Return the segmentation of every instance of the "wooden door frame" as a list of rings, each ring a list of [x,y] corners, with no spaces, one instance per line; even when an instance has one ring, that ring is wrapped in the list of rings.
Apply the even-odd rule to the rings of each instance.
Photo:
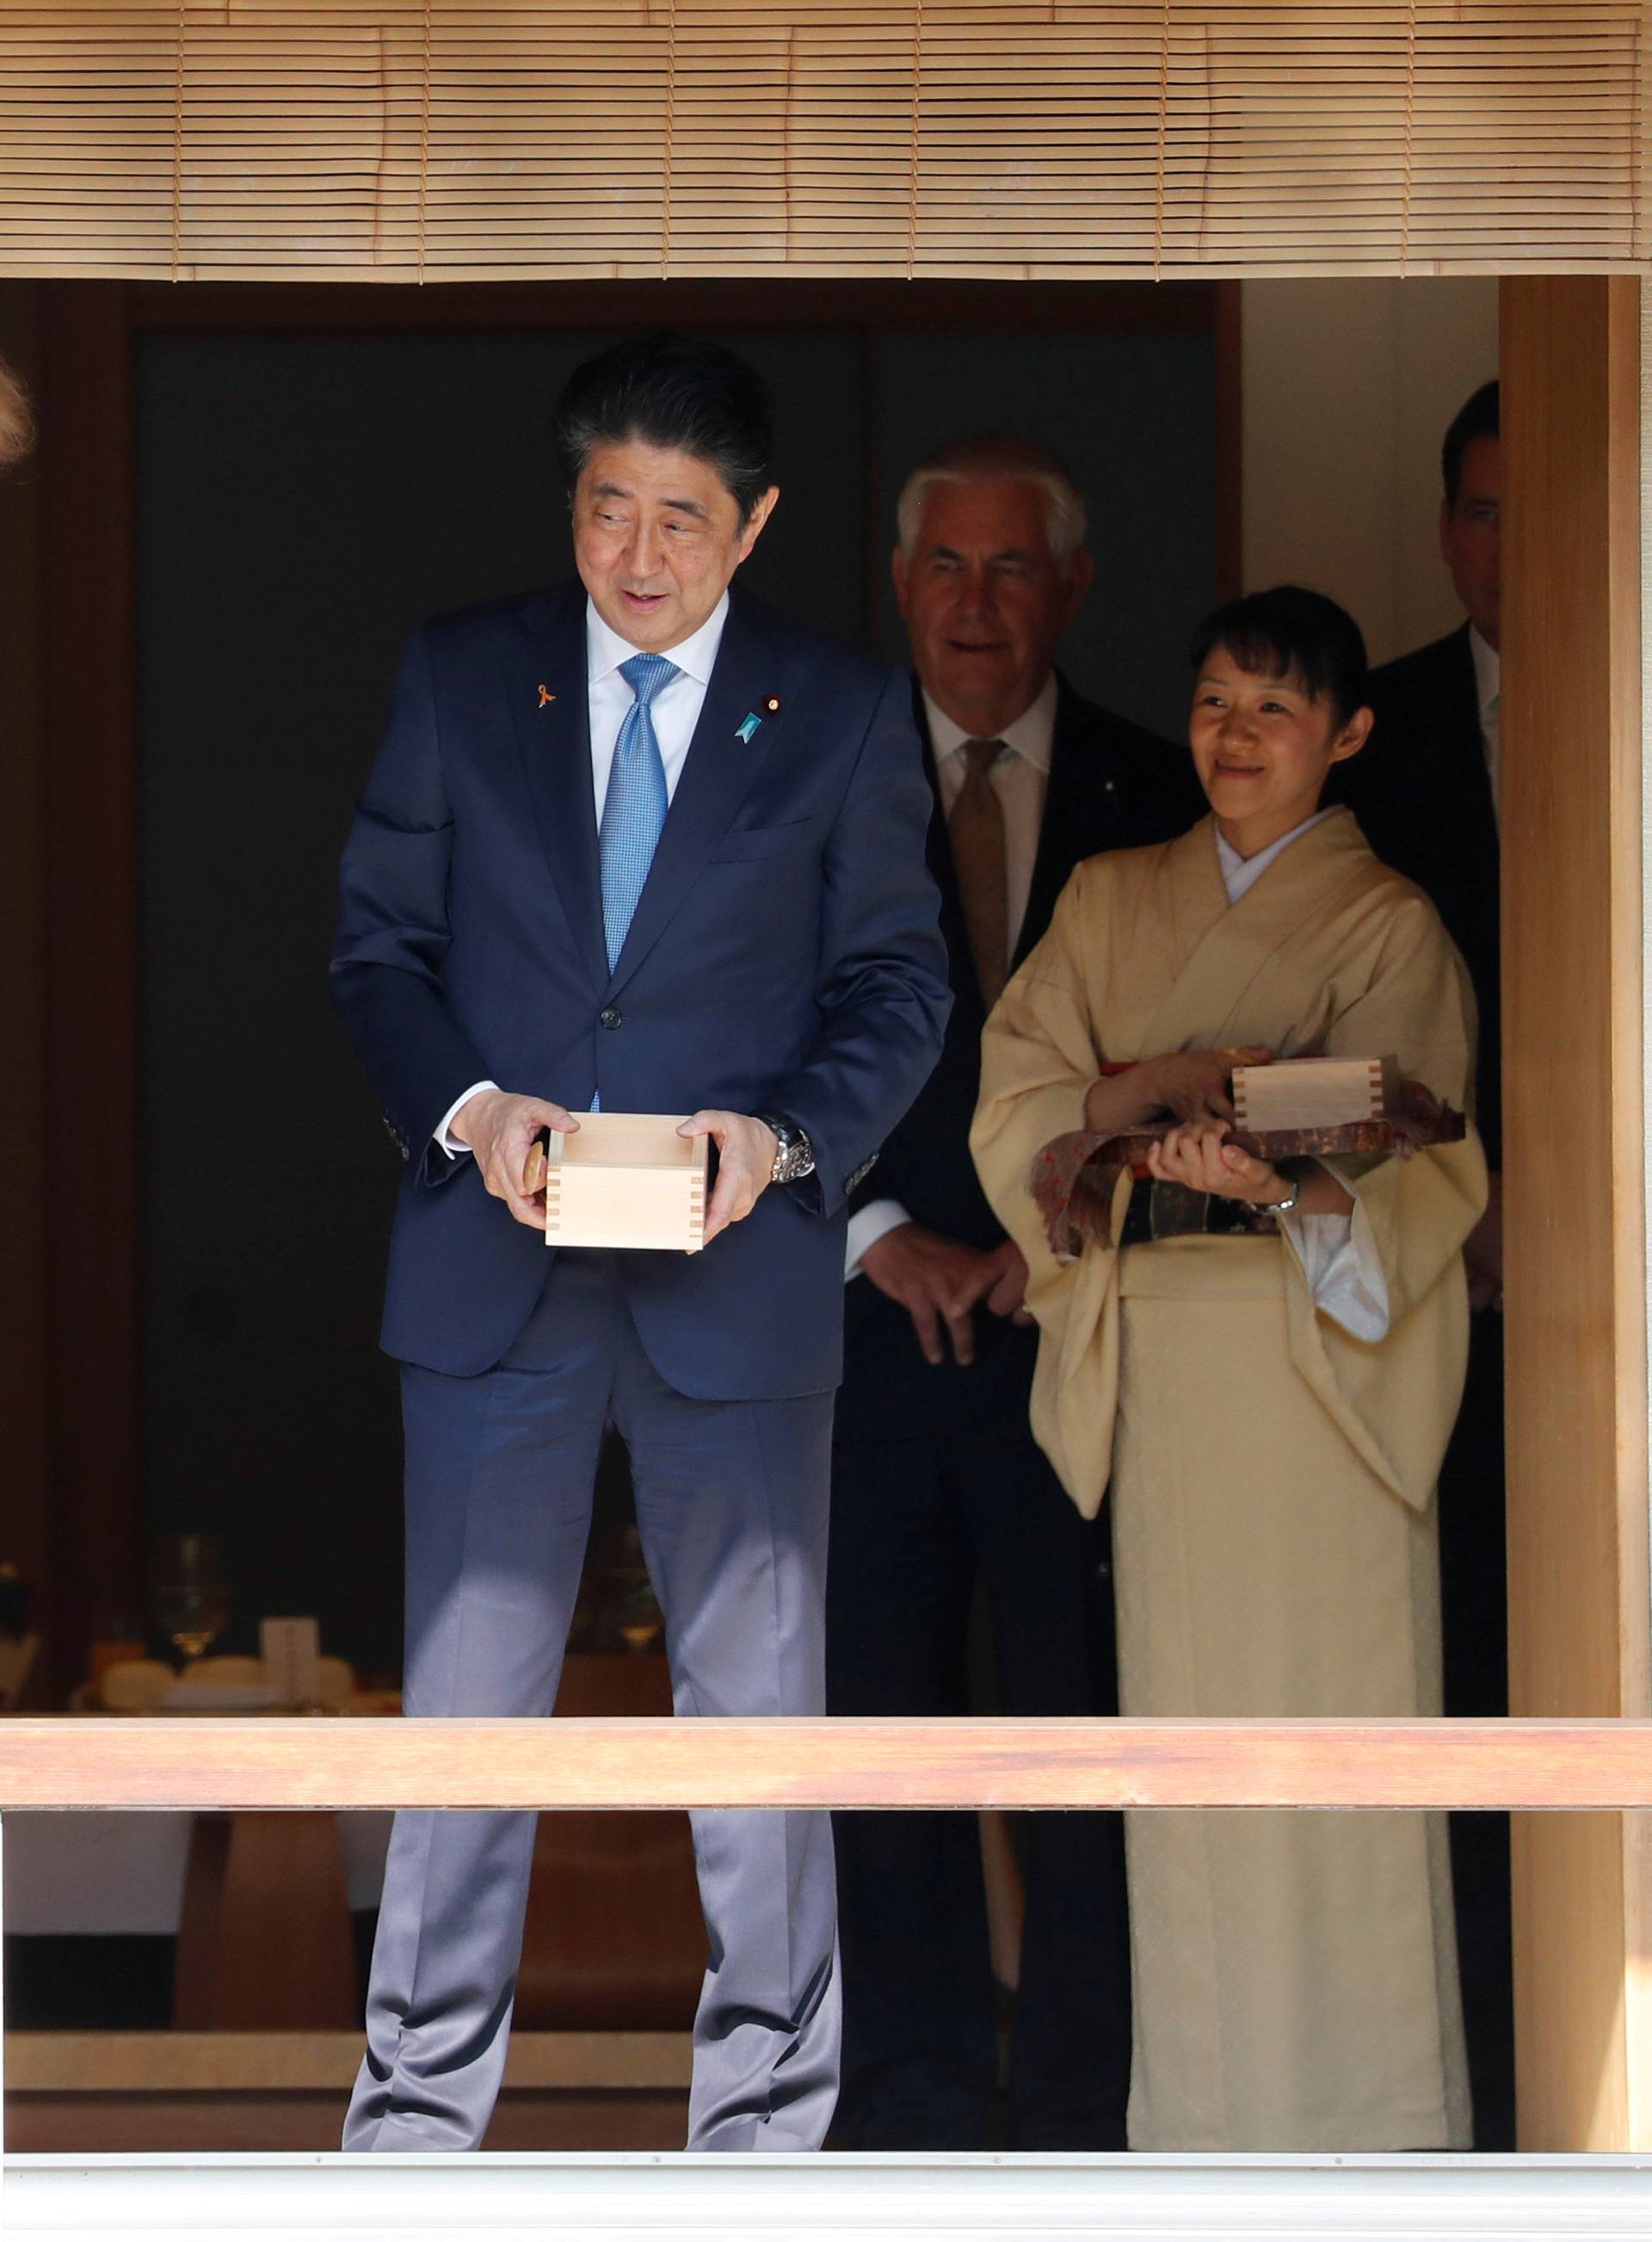
[[[1635,279],[1566,277],[1504,281],[1501,340],[1506,547],[1502,635],[1503,1010],[1511,1713],[1644,1717],[1652,1708],[1649,1641],[1647,1280],[1642,659],[1642,285]],[[1522,2148],[1598,2150],[1652,2146],[1652,1980],[1648,1979],[1649,1852],[1646,1815],[1525,1816],[1514,1822],[1518,2101]]]
[[[1509,481],[1508,674],[1503,733],[1511,1596],[1514,1710],[1616,1715],[1652,1712],[1649,1666],[1641,771],[1640,283],[1566,277],[1504,282],[1503,342]],[[302,295],[313,321],[346,326],[358,293],[381,326],[477,323],[469,292],[140,290],[48,283],[42,294],[44,694],[42,861],[47,870],[50,1035],[44,1081],[50,1251],[43,1407],[53,1429],[49,1487],[54,1570],[75,1591],[57,1614],[65,1636],[141,1581],[133,1502],[138,1441],[130,433],[131,335],[144,323],[205,329],[290,323]],[[1595,2150],[1652,2146],[1652,1953],[1646,1816],[1528,1816],[1516,1836],[1522,2146]],[[696,291],[701,324],[759,324],[758,299],[708,285]],[[594,294],[532,291],[535,315],[601,325]],[[1017,315],[1071,326],[1078,304],[1065,288],[1017,299]]]

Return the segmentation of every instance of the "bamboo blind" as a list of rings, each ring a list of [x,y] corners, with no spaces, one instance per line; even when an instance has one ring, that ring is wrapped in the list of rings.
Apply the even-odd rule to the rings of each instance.
[[[0,0],[0,275],[414,280],[735,276],[1056,278],[1636,269],[1646,252],[1647,0]]]

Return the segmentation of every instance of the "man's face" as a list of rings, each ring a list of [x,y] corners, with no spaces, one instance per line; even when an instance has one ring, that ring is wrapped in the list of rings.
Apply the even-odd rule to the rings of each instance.
[[[577,570],[599,614],[614,632],[640,650],[662,653],[684,641],[709,617],[737,567],[748,557],[779,495],[771,487],[743,523],[736,502],[713,465],[688,453],[630,441],[594,446],[577,481],[572,506]]]
[[[1441,505],[1440,548],[1459,597],[1472,622],[1492,648],[1500,645],[1500,548],[1501,447],[1498,437],[1488,435],[1475,438],[1465,450],[1456,498]]]
[[[1046,497],[1036,485],[1010,476],[938,483],[925,496],[913,548],[895,553],[894,578],[898,604],[908,626],[914,665],[930,698],[955,722],[976,735],[991,736],[1015,721],[1037,697],[1050,671],[1060,635],[1081,605],[1094,565],[1087,553],[1079,552],[1064,571],[1050,551]]]

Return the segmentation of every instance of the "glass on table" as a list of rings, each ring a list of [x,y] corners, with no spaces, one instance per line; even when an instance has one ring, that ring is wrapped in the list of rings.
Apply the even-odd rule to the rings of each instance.
[[[185,1671],[204,1655],[226,1626],[230,1609],[229,1592],[222,1570],[218,1543],[212,1536],[185,1533],[165,1539],[157,1553],[154,1595],[157,1622],[179,1655]]]

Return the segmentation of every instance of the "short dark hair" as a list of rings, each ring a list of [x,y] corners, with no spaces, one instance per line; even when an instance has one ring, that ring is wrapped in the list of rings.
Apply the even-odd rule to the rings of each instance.
[[[1282,679],[1294,675],[1312,698],[1328,697],[1340,724],[1345,724],[1368,700],[1368,662],[1363,635],[1352,615],[1328,596],[1293,585],[1283,585],[1226,603],[1207,617],[1194,634],[1189,657],[1196,677],[1215,649],[1223,648],[1243,669]]]
[[[578,366],[567,382],[556,406],[553,432],[570,495],[594,447],[636,440],[661,449],[680,450],[714,467],[746,520],[771,483],[772,432],[768,393],[758,374],[732,352],[708,340],[657,333],[627,339]]]
[[[1480,386],[1463,405],[1448,426],[1442,443],[1441,467],[1446,505],[1454,505],[1460,487],[1464,460],[1470,444],[1481,438],[1500,436],[1500,381],[1494,378]]]

